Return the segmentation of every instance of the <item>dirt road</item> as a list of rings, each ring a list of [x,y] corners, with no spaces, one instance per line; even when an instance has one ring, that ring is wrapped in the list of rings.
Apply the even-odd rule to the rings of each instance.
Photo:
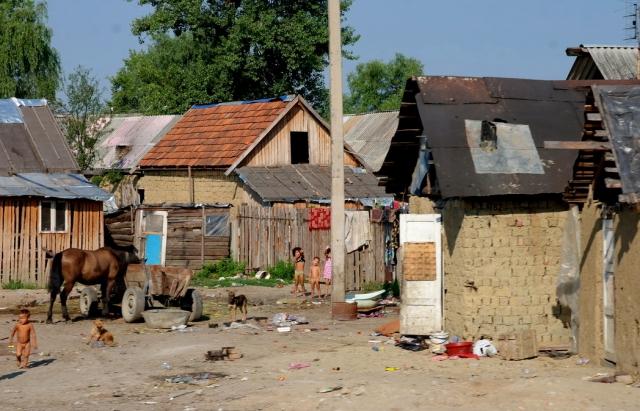
[[[589,365],[577,366],[575,357],[563,360],[544,358],[510,363],[498,359],[433,361],[427,352],[409,352],[384,343],[386,338],[369,336],[375,326],[390,320],[375,318],[346,322],[331,322],[328,305],[308,306],[275,304],[278,298],[288,298],[288,289],[263,289],[246,287],[242,291],[263,305],[250,307],[249,316],[268,316],[283,311],[307,316],[311,323],[289,333],[245,328],[227,330],[209,327],[206,321],[197,323],[183,332],[160,332],[146,329],[144,324],[126,324],[119,320],[106,321],[106,327],[114,333],[119,346],[111,348],[91,348],[85,343],[91,322],[83,320],[70,323],[36,324],[40,342],[38,353],[32,357],[33,367],[23,372],[16,369],[14,359],[6,349],[6,339],[0,341],[0,408],[10,410],[359,410],[412,410],[416,409],[513,410],[565,409],[578,410],[635,410],[640,402],[640,389],[618,383],[605,384],[582,381],[583,377],[612,370]],[[18,292],[0,291],[0,338],[6,337],[14,317],[10,306],[25,297]],[[207,290],[205,313],[219,323],[227,315],[222,290]],[[204,352],[224,346],[236,346],[245,356],[237,361],[205,362]],[[32,308],[36,322],[45,320],[44,305]],[[38,304],[47,300],[44,292],[27,292]],[[306,363],[307,368],[289,370],[290,363]],[[77,300],[71,300],[71,313],[77,313]],[[191,375],[191,383],[166,382],[184,380]],[[385,367],[396,367],[397,371],[385,371]],[[61,319],[58,306],[55,319]],[[334,392],[319,392],[338,387]],[[311,327],[321,330],[304,332]],[[369,340],[382,340],[378,345]]]

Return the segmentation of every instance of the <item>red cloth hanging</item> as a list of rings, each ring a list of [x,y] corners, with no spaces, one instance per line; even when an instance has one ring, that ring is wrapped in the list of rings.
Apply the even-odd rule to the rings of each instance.
[[[331,225],[331,212],[330,208],[322,207],[316,208],[309,208],[309,230],[330,229]]]

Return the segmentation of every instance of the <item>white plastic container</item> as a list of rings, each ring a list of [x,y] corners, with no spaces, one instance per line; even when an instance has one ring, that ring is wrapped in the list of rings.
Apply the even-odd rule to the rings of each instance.
[[[442,331],[442,332],[433,333],[429,335],[429,339],[432,344],[437,345],[443,345],[447,343],[449,339],[449,334],[446,332]]]

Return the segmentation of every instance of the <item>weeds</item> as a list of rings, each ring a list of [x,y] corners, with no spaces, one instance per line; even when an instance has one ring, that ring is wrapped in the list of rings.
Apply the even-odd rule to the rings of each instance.
[[[39,288],[36,284],[25,282],[23,282],[19,280],[10,280],[10,281],[2,285],[3,290],[4,289],[12,290],[27,289],[35,289]]]
[[[294,264],[290,262],[279,260],[274,266],[267,269],[267,272],[270,274],[271,278],[286,280],[292,280],[294,276]]]

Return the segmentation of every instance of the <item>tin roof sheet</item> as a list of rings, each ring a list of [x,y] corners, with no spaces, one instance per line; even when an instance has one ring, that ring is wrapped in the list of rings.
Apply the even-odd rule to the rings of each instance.
[[[97,201],[106,201],[110,199],[112,195],[90,183],[85,177],[79,174],[59,173],[19,173],[14,175],[0,177],[0,197],[12,197],[27,196],[66,199],[85,199]]]
[[[344,140],[363,160],[370,168],[374,172],[379,171],[383,163],[393,137],[396,131],[398,124],[398,111],[391,111],[387,112],[382,112],[353,115],[344,116]]]

